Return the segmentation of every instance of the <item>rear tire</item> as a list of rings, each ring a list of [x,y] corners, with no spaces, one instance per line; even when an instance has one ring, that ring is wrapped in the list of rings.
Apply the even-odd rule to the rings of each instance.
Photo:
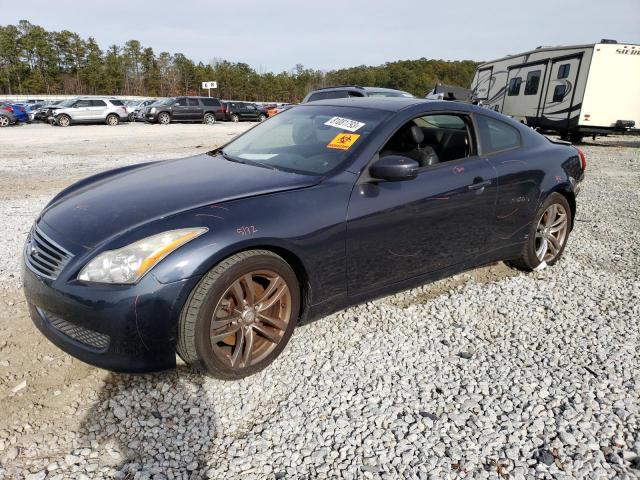
[[[208,125],[212,125],[216,123],[216,119],[214,114],[210,113],[207,113],[204,115],[203,122]]]
[[[67,115],[63,114],[59,116],[58,116],[56,120],[57,125],[61,127],[68,127],[71,123],[71,118]]]
[[[165,112],[163,112],[158,115],[158,122],[162,125],[167,125],[171,123],[171,118],[169,114]]]
[[[9,118],[3,115],[0,115],[0,128],[6,127],[9,126],[10,122]]]
[[[193,367],[200,368],[215,377],[225,379],[239,379],[260,371],[272,362],[284,349],[294,330],[300,310],[300,291],[296,275],[289,265],[280,257],[272,252],[264,250],[250,250],[233,255],[220,263],[207,273],[194,288],[182,310],[178,326],[177,352],[184,361]]]
[[[238,115],[236,114],[232,114],[230,118],[231,118],[231,121],[235,123],[239,122],[239,120],[240,120]]]
[[[509,266],[526,271],[531,271],[539,267],[543,262],[547,265],[552,266],[557,263],[562,256],[568,240],[572,223],[572,211],[565,197],[558,193],[554,192],[543,202],[530,226],[527,239],[520,257],[506,262]]]
[[[111,114],[106,117],[106,124],[110,126],[117,126],[120,122],[120,120],[118,116],[114,114]]]
[[[258,118],[259,122],[264,122],[267,118],[267,116],[263,114],[260,114]]]

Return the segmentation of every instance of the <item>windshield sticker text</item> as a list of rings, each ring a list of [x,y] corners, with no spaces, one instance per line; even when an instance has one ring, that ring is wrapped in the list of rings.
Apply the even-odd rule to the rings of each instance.
[[[323,124],[344,130],[354,132],[367,124],[353,120],[335,116],[337,117],[333,117]]]
[[[345,133],[343,132],[334,137],[332,141],[328,145],[327,143],[327,148],[337,149],[342,150],[348,150],[355,142],[360,136],[359,134],[349,133]]]

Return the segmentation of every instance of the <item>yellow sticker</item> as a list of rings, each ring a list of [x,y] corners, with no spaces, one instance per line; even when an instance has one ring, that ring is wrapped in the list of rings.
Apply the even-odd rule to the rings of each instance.
[[[344,150],[348,150],[356,141],[360,136],[359,134],[351,133],[347,133],[343,132],[336,135],[328,145],[327,143],[327,148],[337,149]]]

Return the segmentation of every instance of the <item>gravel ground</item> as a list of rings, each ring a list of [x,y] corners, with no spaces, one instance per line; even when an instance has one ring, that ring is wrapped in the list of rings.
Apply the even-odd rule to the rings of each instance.
[[[0,252],[0,461],[0,478],[58,479],[111,478],[144,479],[186,478],[497,478],[636,478],[640,473],[640,352],[638,339],[640,311],[640,137],[600,139],[583,146],[589,163],[574,230],[563,259],[557,266],[526,275],[498,264],[355,307],[298,328],[281,357],[265,371],[242,381],[224,382],[192,374],[184,365],[168,373],[143,376],[118,375],[89,367],[55,349],[31,326],[19,289],[19,250],[33,217],[55,191],[79,177],[105,168],[149,159],[185,155],[220,142],[247,126],[237,125],[151,127],[131,124],[111,129],[103,126],[60,129],[34,125],[0,131]]]

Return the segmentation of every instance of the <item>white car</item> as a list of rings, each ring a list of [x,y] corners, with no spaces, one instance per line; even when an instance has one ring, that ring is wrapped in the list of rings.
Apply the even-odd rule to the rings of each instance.
[[[52,115],[48,119],[51,124],[66,127],[72,124],[89,123],[105,123],[111,126],[116,126],[122,121],[128,121],[128,109],[122,100],[110,98],[83,98],[81,97],[68,100],[64,102],[56,109],[52,111]]]

